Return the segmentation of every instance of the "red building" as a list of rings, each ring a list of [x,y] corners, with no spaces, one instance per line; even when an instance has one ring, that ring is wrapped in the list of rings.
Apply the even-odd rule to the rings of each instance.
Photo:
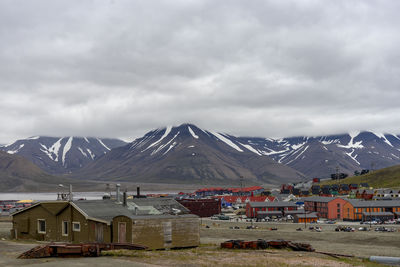
[[[177,201],[188,209],[190,210],[190,212],[201,217],[209,217],[221,213],[221,200],[219,199],[183,199],[181,200],[177,200]]]
[[[284,211],[297,210],[297,205],[292,202],[274,201],[272,202],[251,202],[247,203],[246,208],[246,216],[250,218],[256,218],[258,214],[259,211]]]
[[[304,199],[304,207],[307,212],[316,212],[320,218],[334,219],[343,219],[343,205],[348,202],[342,198],[336,197],[310,197]]]

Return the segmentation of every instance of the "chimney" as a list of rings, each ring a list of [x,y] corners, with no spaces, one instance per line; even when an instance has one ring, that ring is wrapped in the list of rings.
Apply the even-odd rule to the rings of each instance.
[[[70,183],[69,188],[69,201],[73,201],[72,186]]]
[[[123,206],[126,207],[127,205],[127,194],[126,189],[123,193]]]
[[[141,197],[140,196],[140,187],[137,187],[137,198]]]
[[[116,199],[117,203],[120,203],[120,184],[117,184],[116,187]]]

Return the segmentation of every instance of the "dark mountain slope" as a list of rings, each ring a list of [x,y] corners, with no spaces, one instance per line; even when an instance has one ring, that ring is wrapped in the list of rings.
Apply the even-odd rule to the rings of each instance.
[[[81,170],[75,177],[86,177],[92,179],[100,179],[107,180],[112,179],[124,181],[140,181],[172,183],[209,183],[213,184],[236,183],[242,178],[251,183],[279,183],[291,181],[299,181],[303,179],[302,174],[288,167],[274,161],[267,156],[262,155],[251,148],[247,145],[243,145],[235,141],[235,137],[227,135],[205,131],[193,125],[184,124],[178,127],[169,127],[152,131],[144,136],[125,146],[114,149],[105,155]]]

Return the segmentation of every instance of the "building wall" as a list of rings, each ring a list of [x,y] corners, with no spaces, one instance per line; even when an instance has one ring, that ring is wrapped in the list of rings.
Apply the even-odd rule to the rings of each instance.
[[[190,212],[198,216],[203,217],[210,217],[216,214],[220,214],[221,212],[221,200],[207,199],[202,199],[200,200],[179,200],[177,201],[191,211]]]
[[[96,242],[95,227],[96,222],[88,220],[79,212],[69,204],[64,202],[58,203],[48,203],[40,204],[32,208],[17,214],[13,216],[13,228],[17,235],[13,235],[18,239],[29,239],[49,241],[80,243],[89,242]],[[103,223],[103,232],[104,242],[111,242],[111,227]],[[46,223],[46,233],[44,234],[38,233],[38,219],[45,219]],[[64,236],[63,233],[63,222],[68,221],[68,235]],[[80,222],[80,231],[73,231],[72,224],[74,222]]]
[[[56,216],[51,213],[56,210],[60,210],[66,206],[65,203],[54,203],[54,205],[48,206],[49,210],[45,208],[40,204],[23,212],[18,213],[13,216],[13,227],[14,237],[18,239],[32,239],[46,241],[59,241],[60,239],[58,235],[57,225],[57,221]],[[39,233],[38,228],[38,219],[44,219],[46,223],[46,229],[45,233]]]
[[[327,218],[330,219],[343,219],[343,207],[346,202],[347,204],[347,201],[343,199],[339,198],[337,198],[327,203],[328,211]]]
[[[199,218],[192,218],[176,217],[178,218],[173,218],[163,219],[165,218],[134,219],[132,225],[132,243],[137,244],[144,245],[152,249],[174,248],[185,247],[193,247],[198,246],[200,241],[199,228]]]
[[[125,216],[118,216],[113,218],[112,226],[112,242],[119,243],[119,223],[125,223],[126,225],[126,242],[129,243],[135,243],[133,242],[132,241],[132,226],[133,224],[132,219],[129,218]]]
[[[296,216],[295,215],[293,222],[296,223],[306,223],[304,222],[308,223],[315,222],[317,221],[317,218],[299,218]]]

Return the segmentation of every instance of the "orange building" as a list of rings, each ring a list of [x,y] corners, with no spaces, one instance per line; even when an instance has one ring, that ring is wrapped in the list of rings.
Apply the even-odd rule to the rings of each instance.
[[[343,207],[343,220],[356,221],[364,221],[368,217],[373,214],[375,218],[387,217],[389,213],[395,214],[400,212],[400,200],[371,201],[353,200],[348,200]]]
[[[296,223],[313,223],[317,222],[318,218],[318,217],[317,213],[313,212],[314,213],[302,214],[296,214],[295,213],[293,222]]]
[[[347,201],[341,198],[337,197],[309,197],[304,199],[304,207],[307,212],[316,212],[319,217],[329,219],[343,219],[343,206]]]

